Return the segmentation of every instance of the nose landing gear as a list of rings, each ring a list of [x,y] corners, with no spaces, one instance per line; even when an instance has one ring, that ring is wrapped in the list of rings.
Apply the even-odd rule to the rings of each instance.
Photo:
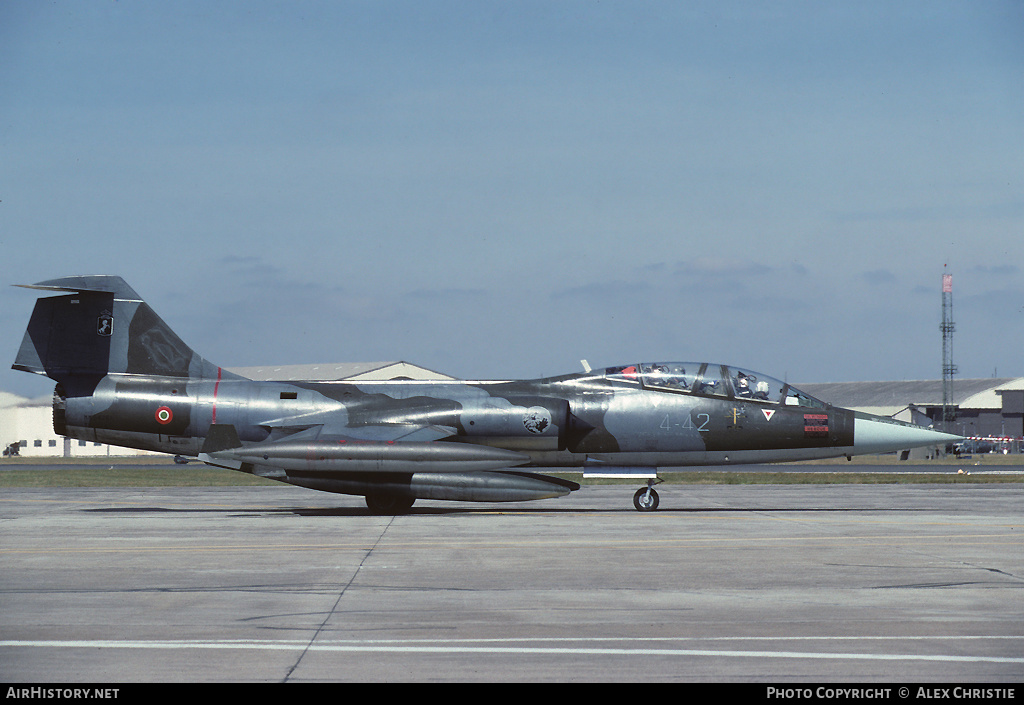
[[[659,495],[653,487],[656,482],[660,482],[660,480],[649,479],[646,488],[639,489],[634,495],[633,500],[634,506],[637,511],[646,512],[655,511],[659,504]]]

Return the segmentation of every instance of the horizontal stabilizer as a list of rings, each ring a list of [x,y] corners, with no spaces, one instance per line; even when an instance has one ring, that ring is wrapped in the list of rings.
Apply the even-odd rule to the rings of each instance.
[[[116,298],[126,300],[141,301],[139,296],[121,277],[110,275],[80,275],[49,280],[32,284],[15,284],[22,288],[50,291],[75,292],[101,292],[113,294]]]

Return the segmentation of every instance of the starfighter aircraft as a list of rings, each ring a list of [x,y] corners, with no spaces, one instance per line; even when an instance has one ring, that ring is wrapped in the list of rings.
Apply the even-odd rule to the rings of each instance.
[[[625,477],[647,482],[634,495],[634,507],[642,512],[657,509],[659,473],[675,468],[805,460],[946,445],[960,437],[827,404],[780,380],[735,366],[703,362],[661,362],[626,364],[530,381],[253,381],[197,356],[120,276],[70,276],[23,286],[56,293],[38,299],[13,367],[54,379],[53,424],[56,433],[70,438],[177,455],[311,489],[362,496],[374,513],[393,514],[407,512],[417,498],[489,502],[532,500],[562,496],[580,488],[578,483],[542,472],[581,473],[588,477]]]

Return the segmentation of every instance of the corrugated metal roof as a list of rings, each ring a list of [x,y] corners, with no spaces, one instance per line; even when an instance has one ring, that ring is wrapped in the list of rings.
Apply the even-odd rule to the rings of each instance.
[[[405,377],[412,379],[436,379],[449,380],[455,378],[403,361],[390,361],[388,362],[361,362],[308,364],[298,365],[273,365],[249,367],[226,368],[230,371],[254,380],[299,381],[330,381],[346,379],[384,380]]]
[[[1015,391],[1024,390],[1024,378],[1017,378],[1006,384],[992,389],[985,390],[970,397],[960,404],[960,408],[981,408],[986,409],[1002,407],[1002,396],[997,392],[1006,391]]]

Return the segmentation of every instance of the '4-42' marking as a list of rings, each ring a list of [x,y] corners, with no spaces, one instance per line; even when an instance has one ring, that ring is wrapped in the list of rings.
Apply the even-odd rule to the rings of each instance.
[[[673,422],[670,418],[670,414],[665,414],[664,418],[660,425],[660,429],[670,431],[674,428],[691,429],[695,429],[700,432],[707,432],[710,430],[707,426],[710,420],[710,414],[706,413],[698,413],[696,416],[696,423],[690,414],[686,414],[682,421]]]

